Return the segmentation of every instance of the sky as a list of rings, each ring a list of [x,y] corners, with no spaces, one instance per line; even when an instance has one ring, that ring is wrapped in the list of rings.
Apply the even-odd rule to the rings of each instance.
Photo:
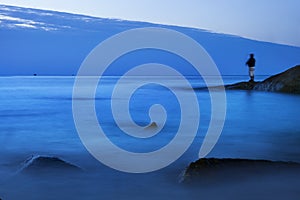
[[[100,17],[152,22],[163,24],[177,25],[205,29],[215,32],[231,34],[253,39],[296,46],[300,46],[300,11],[299,13],[300,4],[300,0],[184,0],[122,0],[0,0],[0,4],[43,9],[61,11]]]

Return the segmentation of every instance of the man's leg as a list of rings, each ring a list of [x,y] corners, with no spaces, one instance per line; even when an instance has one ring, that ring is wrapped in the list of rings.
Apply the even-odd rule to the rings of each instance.
[[[255,68],[253,67],[249,67],[249,71],[250,81],[254,81],[254,72]]]
[[[249,74],[250,80],[249,81],[253,80],[252,79],[252,74],[250,66],[249,68]]]

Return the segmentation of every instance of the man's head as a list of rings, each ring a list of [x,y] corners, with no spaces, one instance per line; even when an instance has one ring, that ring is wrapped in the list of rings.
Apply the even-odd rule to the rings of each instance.
[[[253,58],[254,56],[253,52],[252,54],[251,52],[250,57]]]

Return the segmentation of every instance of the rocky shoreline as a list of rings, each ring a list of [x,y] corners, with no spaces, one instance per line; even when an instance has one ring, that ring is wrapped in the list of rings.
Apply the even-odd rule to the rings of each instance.
[[[294,94],[300,94],[300,65],[291,68],[281,73],[272,76],[268,78],[263,81],[257,82],[241,82],[224,86],[226,90],[252,90],[261,91],[276,92],[280,92]],[[196,90],[201,90],[206,89],[208,88],[193,88]],[[218,86],[212,88],[216,89],[222,87],[222,86]]]

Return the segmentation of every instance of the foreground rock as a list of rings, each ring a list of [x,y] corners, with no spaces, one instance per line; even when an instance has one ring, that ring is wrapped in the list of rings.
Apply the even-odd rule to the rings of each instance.
[[[231,89],[252,90],[265,91],[278,92],[282,92],[296,94],[300,94],[300,65],[298,65],[283,72],[279,74],[272,76],[261,82],[242,82],[230,85],[226,85],[225,88],[227,89]]]
[[[237,159],[229,159],[203,158],[191,163],[185,171],[181,180],[181,182],[188,183],[193,183],[214,184],[218,182],[226,181],[230,182],[235,181],[239,181],[254,177],[259,178],[270,175],[271,176],[288,173],[300,178],[300,164],[292,162],[279,162],[264,160]]]
[[[21,170],[20,168],[19,173],[32,174],[37,174],[41,175],[42,174],[63,173],[69,173],[80,172],[83,170],[82,169],[72,164],[62,160],[62,159],[56,157],[44,156],[36,155],[38,156],[32,156],[25,161],[22,165]]]

